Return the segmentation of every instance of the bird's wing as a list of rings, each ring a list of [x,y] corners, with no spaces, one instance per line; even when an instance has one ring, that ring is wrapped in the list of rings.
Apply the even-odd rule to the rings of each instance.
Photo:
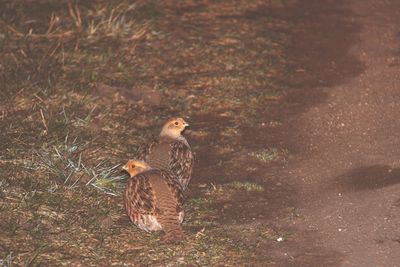
[[[134,212],[142,214],[154,215],[157,211],[156,212],[155,200],[155,196],[149,180],[148,174],[146,172],[137,175],[129,179],[125,188],[124,201],[129,213]]]
[[[171,144],[170,157],[170,170],[177,178],[180,182],[184,190],[185,190],[189,183],[192,176],[193,163],[194,159],[190,146],[189,146],[183,142],[177,141]]]
[[[145,160],[151,167],[163,170],[170,171],[173,175],[181,184],[183,189],[185,190],[189,183],[192,176],[193,162],[194,160],[192,152],[190,147],[184,138],[183,142],[182,140],[161,139],[155,142],[150,146],[149,153]]]
[[[183,210],[183,205],[185,201],[185,196],[183,188],[180,182],[170,173],[168,173],[164,171],[163,174],[164,180],[166,181],[170,191],[171,191],[173,195],[176,200],[176,208],[177,212],[179,212]]]

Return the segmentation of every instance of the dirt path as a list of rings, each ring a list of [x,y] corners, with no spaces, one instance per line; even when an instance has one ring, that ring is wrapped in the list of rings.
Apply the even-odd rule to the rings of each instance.
[[[240,240],[247,240],[248,244],[257,244],[255,253],[262,263],[274,266],[398,266],[400,262],[400,244],[399,217],[400,199],[399,138],[396,134],[400,129],[399,114],[400,92],[398,88],[400,68],[398,26],[400,22],[400,4],[395,1],[328,1],[302,1],[291,7],[258,9],[247,16],[254,21],[263,16],[294,22],[295,30],[290,29],[293,43],[286,50],[291,69],[289,77],[284,76],[283,83],[289,84],[289,92],[283,101],[272,104],[265,111],[261,105],[258,111],[262,119],[266,122],[280,118],[282,125],[276,128],[259,126],[240,130],[244,133],[240,141],[242,152],[222,157],[217,153],[210,155],[209,149],[199,153],[198,181],[210,182],[210,177],[217,175],[219,184],[230,180],[255,181],[262,184],[267,190],[262,193],[232,196],[235,204],[228,202],[218,207],[227,231]],[[292,155],[286,164],[270,166],[257,165],[242,154],[244,150],[265,147],[287,147]],[[260,229],[263,225],[275,231],[277,236],[283,236],[285,242],[277,242],[270,236],[263,238],[248,229]],[[219,120],[218,126],[205,130],[219,132],[231,125],[226,121]],[[252,172],[242,166],[256,166],[257,171]],[[209,116],[205,118],[197,117],[197,121],[212,121]],[[212,168],[217,160],[225,162]]]
[[[298,98],[293,100],[301,105],[302,99],[313,99],[320,102],[288,121],[292,135],[288,140],[300,152],[289,162],[287,179],[298,193],[298,216],[293,222],[295,237],[285,245],[287,264],[301,263],[312,266],[332,265],[337,266],[400,266],[400,247],[399,214],[400,202],[399,135],[400,96],[399,85],[400,81],[399,42],[400,4],[396,1],[369,1],[325,1],[308,5],[298,11],[299,21],[297,40],[289,52],[297,61],[299,70],[292,82],[300,88]],[[307,252],[308,242],[319,249]],[[294,244],[304,246],[296,248]]]

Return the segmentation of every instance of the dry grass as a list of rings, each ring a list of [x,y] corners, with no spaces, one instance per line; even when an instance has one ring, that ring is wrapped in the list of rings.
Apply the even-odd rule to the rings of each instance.
[[[3,20],[1,22],[8,33],[12,38],[21,39],[60,39],[67,42],[79,37],[82,42],[87,41],[86,45],[102,39],[113,38],[118,38],[124,42],[131,41],[142,38],[146,33],[146,24],[136,22],[131,16],[137,7],[137,3],[132,4],[126,1],[122,1],[114,6],[107,6],[102,3],[98,3],[82,9],[77,3],[67,2],[68,5],[60,4],[57,11],[49,11],[51,13],[47,26],[43,22],[37,29],[31,28],[25,32],[10,24]],[[10,9],[21,7],[21,3],[14,3],[10,2],[5,4]],[[48,3],[49,8],[55,7]]]
[[[92,166],[83,157],[83,152],[82,152],[89,143],[83,144],[76,143],[76,138],[70,143],[68,143],[68,136],[66,136],[64,143],[58,146],[46,147],[42,147],[39,151],[35,151],[36,156],[34,161],[30,168],[37,171],[45,172],[54,177],[69,189],[73,189],[83,183],[86,185],[91,185],[104,192],[115,196],[121,193],[122,185],[120,181],[125,181],[128,177],[126,174],[122,176],[119,168],[121,165],[120,163],[110,167],[110,163],[104,160]]]
[[[196,23],[224,14],[236,16],[245,8],[257,8],[258,3],[243,4],[243,8],[221,3],[213,3],[188,17],[176,15],[189,3],[181,3],[176,7],[154,1],[56,1],[39,0],[35,1],[5,1],[0,4],[0,138],[0,260],[12,253],[13,266],[86,266],[113,265],[121,266],[152,265],[174,266],[179,265],[214,266],[247,264],[250,260],[256,265],[258,260],[251,246],[226,233],[224,226],[219,223],[219,198],[199,191],[187,202],[187,221],[183,225],[188,237],[181,245],[167,246],[160,243],[159,235],[144,233],[127,222],[120,193],[127,176],[118,167],[129,158],[137,158],[142,152],[142,148],[157,132],[164,118],[179,114],[195,118],[209,114],[222,120],[222,124],[198,121],[192,124],[200,130],[214,132],[204,138],[221,135],[218,145],[231,148],[233,153],[243,128],[260,122],[256,114],[284,93],[282,85],[265,75],[274,69],[281,73],[284,68],[281,43],[285,42],[285,36],[277,38],[266,35],[256,39],[248,29],[260,23],[243,19],[241,31],[229,20],[221,20],[204,28]],[[162,102],[153,106],[131,96],[129,92],[146,92],[150,87],[160,94]],[[256,184],[237,182],[227,186],[232,193],[245,191],[262,193],[262,188]],[[208,139],[206,144],[213,146],[214,139]],[[199,149],[199,143],[194,142],[194,149]]]

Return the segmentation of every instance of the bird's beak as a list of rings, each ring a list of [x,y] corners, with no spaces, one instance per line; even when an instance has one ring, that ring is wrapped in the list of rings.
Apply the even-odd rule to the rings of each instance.
[[[189,124],[186,122],[184,122],[183,125],[185,127],[189,127]]]
[[[122,168],[123,170],[127,171],[128,169],[127,165],[123,165]]]

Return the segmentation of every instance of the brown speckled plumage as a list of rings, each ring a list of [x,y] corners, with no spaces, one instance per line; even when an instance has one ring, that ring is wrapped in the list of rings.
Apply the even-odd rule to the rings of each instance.
[[[178,119],[171,119],[166,122],[161,132],[159,139],[150,146],[149,152],[145,160],[149,165],[155,168],[170,171],[178,180],[185,191],[192,177],[193,162],[194,160],[191,149],[186,139],[180,134],[188,124],[182,119],[176,118]]]
[[[169,241],[182,239],[183,235],[181,225],[184,215],[183,207],[184,199],[183,191],[179,183],[172,175],[167,172],[154,169],[146,170],[139,173],[132,172],[127,169],[131,176],[126,186],[124,196],[124,201],[125,207],[130,218],[138,227],[146,231],[154,231],[163,230],[166,234],[165,239]],[[127,164],[134,162],[130,160]]]

